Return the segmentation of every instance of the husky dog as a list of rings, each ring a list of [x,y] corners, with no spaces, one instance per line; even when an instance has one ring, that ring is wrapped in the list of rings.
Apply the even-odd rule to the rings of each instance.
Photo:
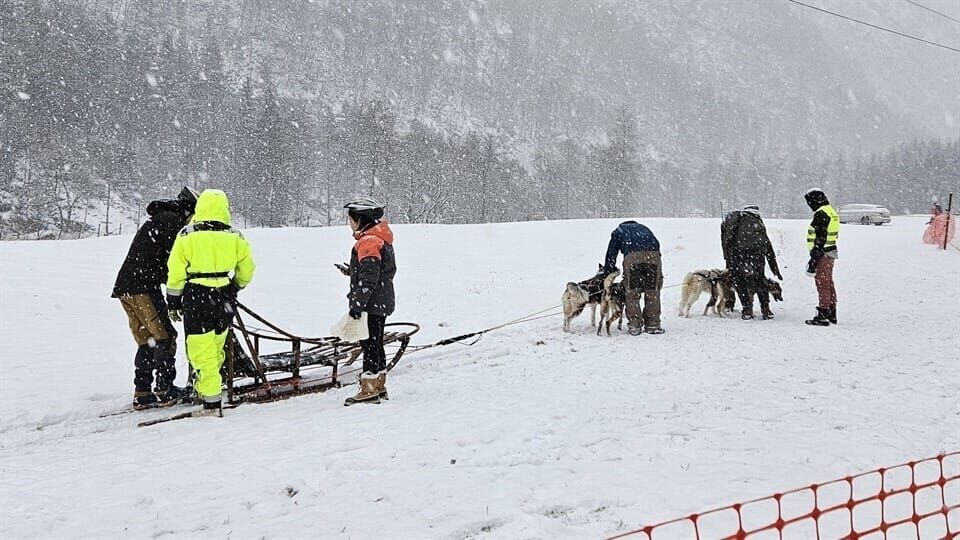
[[[718,315],[728,312],[732,312],[736,306],[737,294],[732,275],[728,272],[726,272],[718,278],[715,289],[715,296],[712,296],[707,307],[714,307]],[[774,301],[783,302],[783,294],[782,285],[778,282],[770,278],[765,278],[765,280],[768,292]]]
[[[610,327],[615,319],[618,325],[618,330],[622,330],[622,321],[625,302],[625,291],[622,281],[618,283],[614,283],[615,279],[620,275],[620,271],[616,269],[604,279],[600,307],[600,318],[597,327],[597,335],[601,335],[601,330],[606,320],[606,335],[611,336]]]
[[[596,309],[602,298],[604,278],[603,273],[603,265],[599,265],[598,273],[589,279],[579,282],[568,282],[561,298],[564,317],[563,328],[564,332],[571,332],[571,321],[582,313],[585,307],[589,305],[591,309],[591,326],[596,325]]]
[[[689,313],[692,306],[698,299],[702,293],[710,293],[710,300],[704,310],[703,315],[706,315],[710,308],[714,307],[717,314],[722,317],[722,309],[724,297],[720,291],[719,281],[729,277],[729,271],[720,269],[711,269],[709,270],[698,270],[687,274],[682,281],[679,310],[679,316],[689,318]]]
[[[766,278],[767,288],[768,292],[774,300],[779,302],[783,300],[783,292],[781,284],[777,281],[770,278]]]

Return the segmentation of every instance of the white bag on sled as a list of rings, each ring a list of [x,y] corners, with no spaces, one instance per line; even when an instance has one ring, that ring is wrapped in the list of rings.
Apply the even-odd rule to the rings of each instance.
[[[368,320],[368,316],[367,312],[362,312],[360,318],[356,320],[350,317],[349,313],[345,314],[336,325],[331,328],[331,334],[335,337],[347,342],[358,342],[369,338]]]

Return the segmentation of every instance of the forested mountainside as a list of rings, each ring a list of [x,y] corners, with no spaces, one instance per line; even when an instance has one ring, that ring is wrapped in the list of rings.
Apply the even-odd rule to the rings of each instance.
[[[842,198],[870,199],[900,210],[922,210],[953,183],[948,171],[958,163],[960,55],[856,25],[782,1],[435,1],[275,1],[139,3],[126,0],[44,1],[0,0],[0,138],[3,154],[0,171],[4,236],[107,233],[107,208],[115,208],[113,220],[135,220],[144,200],[172,193],[182,184],[227,188],[246,224],[273,225],[340,222],[336,202],[351,193],[369,193],[387,200],[398,221],[461,222],[619,215],[711,215],[749,199],[777,216],[803,209],[796,194],[812,184],[832,186]],[[868,5],[822,0],[818,5],[953,45],[960,41],[959,25],[898,0],[879,0]],[[926,2],[949,12],[952,2]]]

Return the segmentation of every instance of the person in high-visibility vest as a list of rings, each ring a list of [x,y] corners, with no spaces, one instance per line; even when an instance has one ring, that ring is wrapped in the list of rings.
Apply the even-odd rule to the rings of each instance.
[[[840,227],[839,215],[829,202],[823,191],[819,189],[811,189],[804,194],[806,202],[814,212],[813,218],[809,226],[807,236],[807,247],[810,257],[807,267],[807,275],[814,278],[818,293],[817,315],[805,322],[810,325],[819,326],[827,326],[837,323],[837,296],[833,278],[834,263],[838,257],[837,244]]]
[[[237,292],[249,284],[254,274],[255,268],[250,246],[241,233],[232,228],[227,195],[222,190],[206,189],[199,195],[192,223],[182,229],[175,240],[168,260],[167,301],[171,319],[178,322],[183,319],[188,360],[196,373],[195,390],[203,402],[204,410],[212,414],[222,415],[221,397],[222,391],[221,367],[225,359],[224,348],[228,330],[234,315]]]

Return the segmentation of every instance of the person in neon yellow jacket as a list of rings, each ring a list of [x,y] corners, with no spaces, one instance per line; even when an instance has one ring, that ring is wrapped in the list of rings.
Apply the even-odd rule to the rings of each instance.
[[[234,315],[234,306],[237,292],[249,284],[255,272],[255,265],[249,244],[239,231],[232,229],[228,198],[222,190],[206,189],[198,198],[192,222],[181,230],[174,243],[168,261],[167,301],[172,321],[180,321],[182,313],[188,359],[196,374],[195,388],[206,409],[221,411],[222,382],[220,372],[224,359],[224,346],[228,330]]]

